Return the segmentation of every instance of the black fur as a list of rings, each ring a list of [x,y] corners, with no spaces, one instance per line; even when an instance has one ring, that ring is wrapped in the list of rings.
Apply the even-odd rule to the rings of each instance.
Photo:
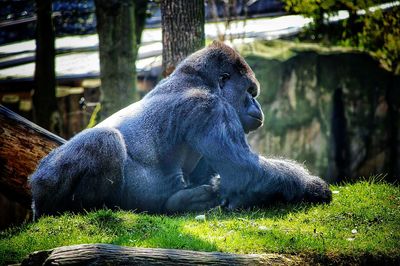
[[[331,193],[326,183],[321,179],[311,175],[300,165],[287,160],[267,159],[251,151],[245,134],[263,125],[263,115],[259,104],[255,99],[259,92],[259,84],[247,63],[231,48],[221,43],[215,42],[210,46],[191,55],[179,65],[172,75],[164,80],[140,101],[131,105],[111,116],[94,128],[83,131],[44,158],[31,178],[34,212],[36,217],[45,214],[54,214],[68,210],[75,211],[102,207],[130,209],[155,213],[168,213],[207,210],[223,202],[231,209],[263,205],[279,197],[288,202],[304,200],[327,203],[331,198]]]

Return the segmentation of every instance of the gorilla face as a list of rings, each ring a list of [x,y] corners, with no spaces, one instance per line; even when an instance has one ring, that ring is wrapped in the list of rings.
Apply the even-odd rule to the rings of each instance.
[[[259,95],[259,83],[255,77],[253,72],[247,64],[242,58],[236,58],[234,65],[224,66],[224,72],[219,75],[219,86],[223,96],[236,110],[245,133],[248,133],[255,130],[263,125],[264,115],[258,102],[255,98]]]
[[[214,41],[210,46],[193,54],[188,58],[178,67],[176,72],[183,72],[192,76],[200,76],[204,82],[213,87],[218,84],[217,90],[215,93],[223,97],[236,111],[245,133],[255,130],[263,125],[264,116],[260,105],[255,98],[259,95],[259,84],[252,70],[242,57],[232,48],[222,43]]]

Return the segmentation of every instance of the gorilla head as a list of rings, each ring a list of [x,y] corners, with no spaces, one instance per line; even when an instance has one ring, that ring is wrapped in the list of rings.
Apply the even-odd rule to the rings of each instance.
[[[195,73],[204,77],[210,84],[212,88],[218,88],[218,91],[212,93],[222,96],[235,109],[240,120],[245,133],[255,130],[263,125],[264,115],[259,104],[255,98],[259,95],[260,87],[259,83],[252,70],[241,56],[230,47],[218,41],[215,41],[205,49],[200,50],[189,57],[177,68],[177,72],[182,71],[188,73]]]

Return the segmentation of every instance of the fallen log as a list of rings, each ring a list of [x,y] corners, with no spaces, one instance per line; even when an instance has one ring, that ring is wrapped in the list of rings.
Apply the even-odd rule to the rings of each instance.
[[[31,122],[8,109],[0,104],[0,184],[1,192],[22,205],[29,208],[31,201],[31,194],[27,180],[29,176],[35,169],[39,161],[53,149],[63,144],[65,140]]]
[[[81,245],[66,246],[44,251],[38,251],[31,254],[23,261],[21,265],[298,265],[306,263],[305,258],[293,255],[269,254],[250,254],[244,255],[215,252],[204,252],[184,250],[153,248],[136,248],[105,244],[83,244]]]

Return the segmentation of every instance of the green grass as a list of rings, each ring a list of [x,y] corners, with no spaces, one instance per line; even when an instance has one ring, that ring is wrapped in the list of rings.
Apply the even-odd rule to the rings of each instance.
[[[195,219],[196,214],[173,216],[138,214],[132,212],[103,210],[82,215],[65,214],[58,217],[45,217],[35,222],[0,232],[0,264],[20,262],[28,253],[37,250],[50,249],[59,246],[86,243],[108,243],[127,246],[171,248],[240,253],[267,253],[276,252],[281,253],[341,257],[357,257],[370,256],[399,259],[400,249],[400,187],[385,183],[370,181],[363,181],[355,184],[342,186],[331,186],[334,191],[332,204],[326,205],[312,205],[308,204],[286,205],[281,204],[267,209],[235,212],[226,212],[214,210],[206,214],[206,221],[199,221]]]

